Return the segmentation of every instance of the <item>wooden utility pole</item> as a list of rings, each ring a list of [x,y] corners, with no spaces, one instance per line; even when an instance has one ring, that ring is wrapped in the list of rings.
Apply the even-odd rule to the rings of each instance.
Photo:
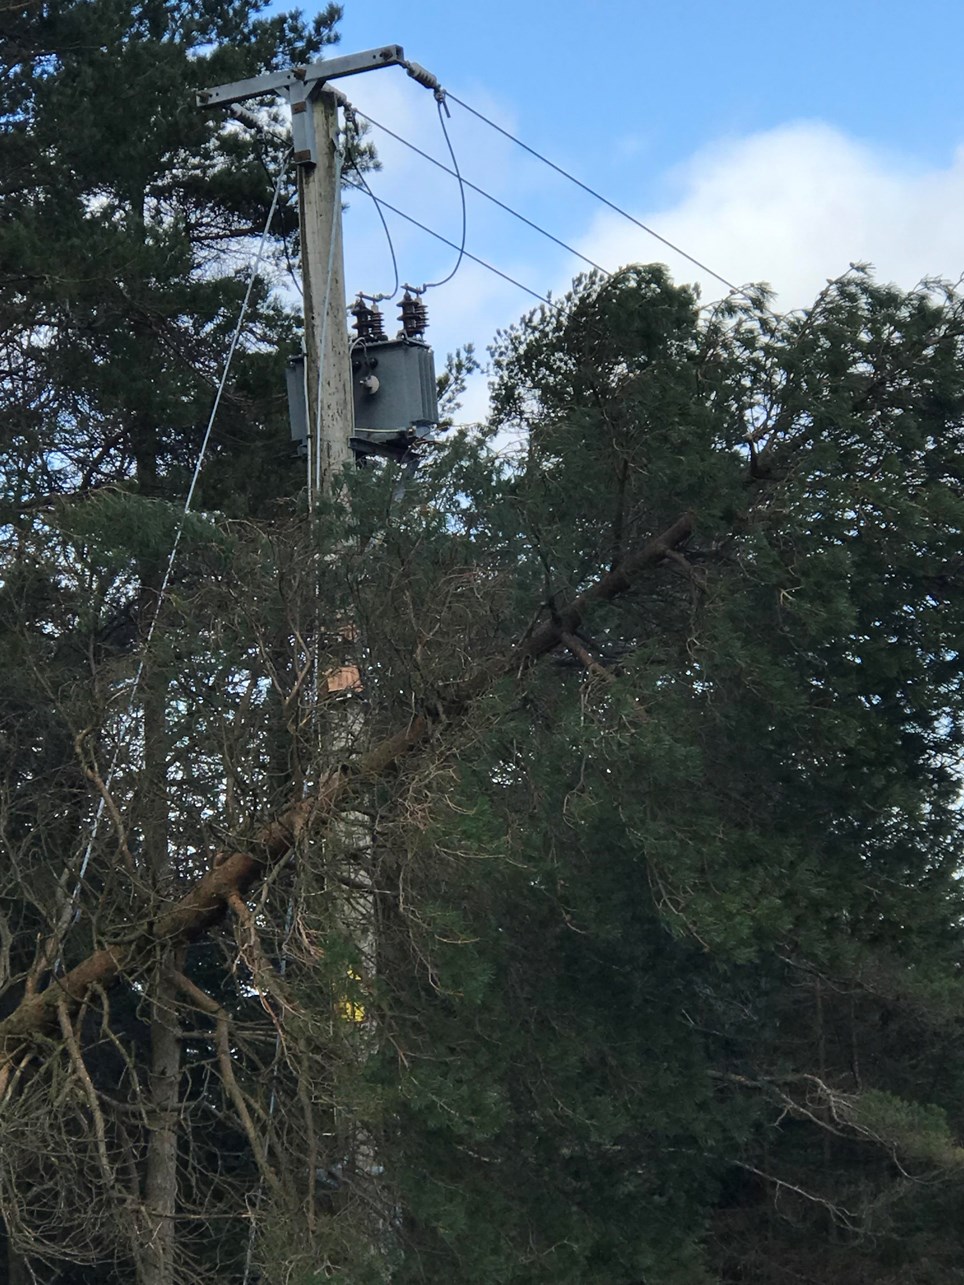
[[[299,195],[306,330],[307,412],[309,451],[316,447],[312,465],[312,491],[330,495],[334,478],[349,460],[353,410],[350,379],[341,223],[340,182],[342,151],[338,140],[337,113],[339,94],[330,87],[334,80],[397,64],[421,84],[429,84],[425,70],[405,60],[402,46],[390,45],[213,87],[198,94],[198,105],[205,108],[231,107],[240,118],[257,127],[259,121],[238,105],[271,94],[285,95],[291,107],[293,159],[299,170]]]
[[[315,148],[315,164],[300,164],[298,172],[299,210],[304,298],[309,456],[314,493],[332,497],[334,480],[349,461],[353,414],[344,269],[340,188],[342,151],[338,130],[338,103],[333,93],[321,87],[292,106],[293,115],[310,112]]]
[[[339,96],[328,81],[386,65],[406,65],[399,45],[380,49],[219,87],[200,95],[203,106],[230,106],[275,90],[288,96],[292,115],[293,161],[297,164],[305,329],[305,401],[310,505],[320,497],[345,503],[348,497],[339,494],[339,477],[352,458],[351,441],[354,417],[342,238],[341,177],[344,146],[338,127]],[[360,974],[352,969],[344,980],[344,991],[333,995],[332,1022],[343,1027],[358,1064],[371,1054],[373,1033],[371,1014],[353,996],[358,983],[372,980],[376,966],[376,911],[372,872],[371,820],[365,813],[347,810],[329,831],[327,868],[332,919],[355,947]],[[360,700],[361,676],[355,660],[356,640],[352,621],[328,620],[327,633],[341,634],[346,648],[340,665],[316,676],[315,700],[325,693],[336,700],[326,703],[325,728],[328,755],[334,763],[351,760],[365,731],[365,712]],[[332,1132],[335,1152],[324,1159],[336,1171],[346,1170],[348,1195],[357,1189],[357,1180],[375,1181],[378,1169],[374,1139],[343,1116],[335,1102]],[[359,1204],[373,1250],[385,1249],[387,1220],[377,1201],[366,1196]]]

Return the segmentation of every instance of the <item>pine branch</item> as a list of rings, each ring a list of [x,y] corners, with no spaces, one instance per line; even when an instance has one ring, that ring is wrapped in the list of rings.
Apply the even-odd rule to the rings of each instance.
[[[0,1082],[6,1069],[41,1040],[56,1033],[61,1012],[75,1012],[94,988],[111,987],[122,974],[136,971],[161,944],[191,943],[223,919],[233,899],[246,896],[278,861],[282,860],[303,833],[318,829],[348,801],[358,785],[386,774],[400,761],[426,742],[439,723],[460,716],[501,678],[519,673],[574,635],[592,606],[624,595],[645,572],[665,561],[691,534],[694,519],[687,513],[562,608],[509,652],[486,663],[459,683],[453,684],[429,707],[413,716],[407,725],[352,763],[342,765],[323,780],[314,795],[294,802],[253,837],[249,850],[215,853],[211,868],[186,895],[155,920],[129,933],[125,939],[94,952],[63,977],[55,978],[44,992],[26,998],[0,1024]]]

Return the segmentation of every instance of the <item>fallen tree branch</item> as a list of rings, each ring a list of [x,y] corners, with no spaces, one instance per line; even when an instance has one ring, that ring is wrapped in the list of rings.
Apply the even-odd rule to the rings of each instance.
[[[0,1023],[0,1084],[9,1062],[24,1056],[41,1037],[57,1029],[61,1005],[66,1013],[74,1013],[94,987],[111,987],[121,975],[138,969],[160,944],[186,943],[197,939],[223,918],[233,898],[243,897],[288,853],[301,834],[324,823],[360,783],[377,778],[426,741],[439,723],[461,714],[504,676],[517,674],[573,636],[592,606],[627,593],[642,574],[667,559],[691,534],[694,519],[687,513],[623,561],[535,629],[509,652],[479,667],[473,674],[446,689],[431,706],[414,715],[406,726],[351,763],[343,764],[324,779],[314,794],[294,802],[253,837],[249,850],[217,853],[210,869],[187,894],[152,922],[132,931],[126,938],[97,950],[63,976],[53,979],[45,992],[28,996]]]
[[[235,1108],[240,1122],[247,1137],[260,1173],[276,1196],[282,1194],[280,1179],[269,1161],[266,1148],[258,1134],[245,1097],[234,1074],[229,1034],[230,1016],[214,999],[183,974],[175,973],[174,982],[182,992],[200,1011],[213,1018],[215,1023],[215,1046],[220,1073],[225,1089]]]

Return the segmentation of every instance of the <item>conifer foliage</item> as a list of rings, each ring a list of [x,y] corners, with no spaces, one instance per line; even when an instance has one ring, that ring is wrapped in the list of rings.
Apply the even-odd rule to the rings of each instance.
[[[452,432],[400,499],[389,468],[351,471],[341,501],[308,514],[281,409],[281,361],[298,328],[280,293],[259,285],[168,593],[158,590],[245,283],[244,253],[261,230],[280,160],[274,146],[195,110],[196,88],[322,54],[339,15],[265,17],[255,5],[39,1],[4,6],[0,114],[0,470],[0,1206],[8,1279],[49,1285],[366,1282],[544,1285],[776,1285],[846,1279],[861,1285],[936,1285],[963,1279],[959,1212],[964,1193],[959,766],[962,729],[964,301],[940,282],[903,293],[858,268],[830,284],[807,312],[778,318],[760,290],[707,309],[656,265],[589,279],[495,340],[492,422],[484,432]],[[282,213],[271,261],[282,271],[293,219]]]

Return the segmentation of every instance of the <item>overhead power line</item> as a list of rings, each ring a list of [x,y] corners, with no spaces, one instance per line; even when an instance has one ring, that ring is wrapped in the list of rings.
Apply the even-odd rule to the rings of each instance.
[[[458,180],[461,200],[461,242],[456,263],[450,272],[443,278],[438,281],[424,284],[417,293],[422,293],[429,289],[444,285],[453,279],[457,272],[465,255],[467,228],[467,213],[465,187],[456,156],[445,121],[445,116],[448,112],[444,92],[440,90],[435,93],[439,120],[452,163],[455,176]]]
[[[363,111],[355,109],[356,114],[364,119],[387,135],[411,150],[450,176],[458,178],[464,186],[482,196],[496,206],[582,261],[605,276],[611,275],[606,269],[520,212],[502,201],[481,187],[460,175],[430,154]]]
[[[367,191],[376,205],[392,212],[442,243],[457,251],[461,248],[457,244],[382,198],[375,196],[370,187],[364,188],[359,184],[346,181],[346,185],[358,191]],[[540,302],[554,308],[555,306],[550,299],[525,285],[485,260],[463,249],[463,257],[476,263],[526,293]]]
[[[734,292],[739,292],[739,287],[673,242],[552,161],[514,135],[447,90],[446,97],[454,102],[531,155],[643,231]]]

